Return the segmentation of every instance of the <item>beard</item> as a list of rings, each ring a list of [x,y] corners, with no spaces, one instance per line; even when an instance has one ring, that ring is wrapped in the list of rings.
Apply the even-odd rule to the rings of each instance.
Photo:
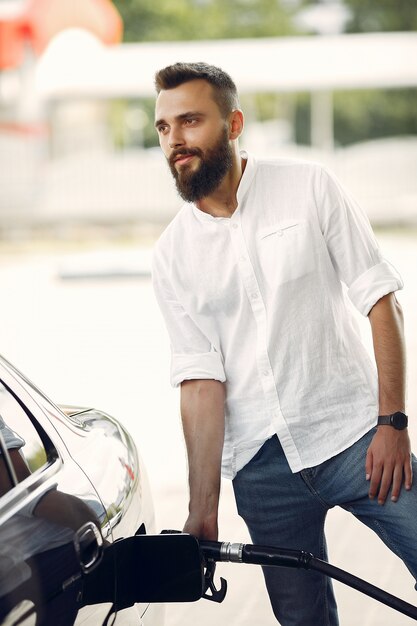
[[[182,199],[188,202],[195,202],[209,195],[217,189],[226,174],[232,168],[232,149],[229,143],[228,136],[228,129],[224,128],[216,144],[204,152],[200,148],[181,149],[175,150],[167,161],[175,181],[177,190]],[[200,159],[200,163],[196,170],[193,170],[186,165],[179,170],[175,166],[174,160],[180,155],[195,155]]]

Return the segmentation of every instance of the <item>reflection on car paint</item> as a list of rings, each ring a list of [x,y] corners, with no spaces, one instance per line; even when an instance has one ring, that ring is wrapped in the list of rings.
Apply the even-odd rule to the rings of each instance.
[[[133,536],[139,528],[153,532],[154,513],[145,471],[134,443],[124,428],[113,418],[94,409],[58,407],[4,359],[0,357],[0,415],[15,437],[14,448],[7,448],[7,454],[18,471],[17,485],[9,482],[0,499],[0,624],[48,625],[87,623],[92,626],[103,623],[114,599],[110,590],[104,603],[87,606],[84,597],[88,587],[88,598],[94,598],[96,594],[87,581],[97,580],[88,574],[102,560],[102,547],[106,552],[115,538]],[[148,604],[142,604],[120,611],[115,624],[138,623],[142,615],[144,626],[162,625],[160,611],[146,611]],[[5,462],[0,451],[0,477]]]

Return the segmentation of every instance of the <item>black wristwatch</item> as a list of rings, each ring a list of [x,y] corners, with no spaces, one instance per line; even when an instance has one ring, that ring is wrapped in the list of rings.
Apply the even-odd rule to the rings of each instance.
[[[402,412],[398,411],[390,415],[382,415],[378,416],[378,420],[377,425],[389,425],[394,427],[395,429],[400,430],[407,428],[408,424],[408,416]]]

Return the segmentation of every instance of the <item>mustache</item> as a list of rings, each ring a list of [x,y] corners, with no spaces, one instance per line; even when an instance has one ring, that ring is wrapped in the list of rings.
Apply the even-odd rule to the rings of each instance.
[[[174,150],[171,154],[168,160],[170,165],[173,165],[178,157],[187,156],[197,156],[202,157],[202,152],[199,148],[189,149],[183,149],[179,148],[181,149]]]

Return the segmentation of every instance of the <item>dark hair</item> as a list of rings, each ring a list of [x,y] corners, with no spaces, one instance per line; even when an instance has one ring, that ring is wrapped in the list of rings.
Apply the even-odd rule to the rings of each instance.
[[[238,97],[236,85],[228,74],[218,67],[201,62],[190,63],[179,62],[159,70],[155,75],[155,87],[158,94],[163,90],[167,90],[172,89],[192,80],[202,79],[208,82],[213,88],[214,98],[218,106],[223,117],[227,117],[228,114],[239,107]]]

